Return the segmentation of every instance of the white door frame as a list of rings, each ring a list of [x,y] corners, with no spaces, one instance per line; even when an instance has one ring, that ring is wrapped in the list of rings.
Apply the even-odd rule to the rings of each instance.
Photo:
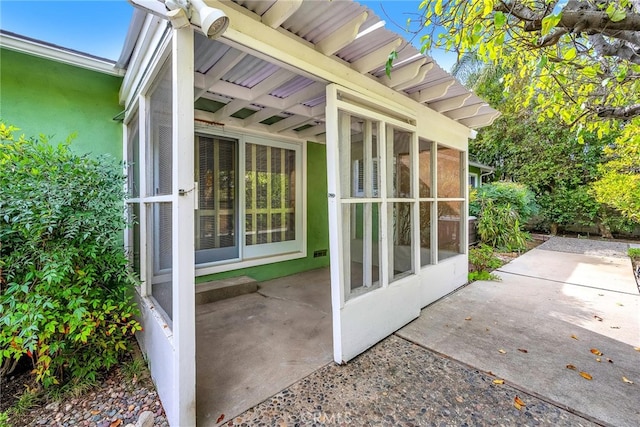
[[[340,158],[340,144],[343,137],[351,128],[340,129],[339,118],[342,111],[379,121],[382,125],[377,137],[381,164],[385,165],[387,124],[413,132],[412,153],[417,153],[417,129],[414,121],[401,106],[396,109],[390,102],[385,105],[385,112],[376,111],[377,102],[351,90],[332,84],[327,86],[327,172],[331,265],[331,276],[334,358],[335,363],[344,363],[362,352],[420,315],[419,246],[416,239],[419,233],[416,192],[418,177],[415,168],[412,174],[413,197],[405,201],[415,204],[412,210],[413,221],[412,270],[410,275],[389,283],[389,260],[393,255],[387,247],[391,238],[387,218],[390,211],[386,211],[387,191],[386,170],[391,169],[379,166],[381,199],[359,199],[358,202],[381,202],[379,236],[381,273],[379,279],[379,286],[360,295],[347,297],[345,289],[345,272],[349,267],[344,264],[352,259],[344,246],[343,235],[348,232],[342,212],[343,207],[353,202],[349,194],[342,194],[343,182],[352,183],[353,177],[340,168],[341,163],[351,161]],[[343,95],[357,102],[348,102]]]

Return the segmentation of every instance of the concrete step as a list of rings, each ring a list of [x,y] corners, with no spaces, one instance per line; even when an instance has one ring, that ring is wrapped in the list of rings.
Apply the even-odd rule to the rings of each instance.
[[[238,276],[240,277],[228,278],[202,283],[196,285],[195,303],[198,305],[205,304],[254,292],[258,291],[258,281],[247,276]]]

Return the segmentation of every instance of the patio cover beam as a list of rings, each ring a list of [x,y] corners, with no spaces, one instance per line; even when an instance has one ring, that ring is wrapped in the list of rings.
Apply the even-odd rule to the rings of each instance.
[[[487,126],[493,123],[496,118],[500,116],[500,112],[492,112],[494,113],[485,114],[472,117],[460,120],[465,126],[473,127],[480,126]]]
[[[472,117],[476,115],[481,107],[488,104],[482,102],[470,105],[443,113],[448,117],[455,120],[463,119]]]
[[[352,19],[330,35],[316,44],[316,47],[319,51],[328,56],[332,55],[355,40],[360,27],[365,21],[368,15],[367,12],[364,12]]]
[[[469,99],[473,93],[467,93],[462,95],[461,95],[435,102],[429,103],[429,107],[433,109],[438,112],[442,113],[456,109],[462,107],[468,98]]]
[[[302,4],[302,0],[277,0],[262,16],[262,22],[266,25],[272,28],[276,28],[278,27],[298,10]]]
[[[403,90],[414,86],[418,84],[423,81],[426,75],[434,66],[433,62],[429,62],[421,66],[417,74],[414,78],[403,83],[397,84],[392,87],[396,90]]]
[[[452,78],[451,79],[433,86],[423,89],[417,92],[411,94],[411,98],[415,100],[420,103],[430,102],[431,101],[437,99],[446,95],[449,89],[456,81]]]
[[[239,53],[233,49],[230,49],[204,76],[203,86],[196,91],[195,98],[196,101],[216,82],[242,60],[248,54],[244,52]]]
[[[385,64],[389,56],[389,53],[397,49],[402,44],[402,39],[399,38],[391,42],[366,55],[359,59],[351,63],[351,68],[360,73],[367,73]]]

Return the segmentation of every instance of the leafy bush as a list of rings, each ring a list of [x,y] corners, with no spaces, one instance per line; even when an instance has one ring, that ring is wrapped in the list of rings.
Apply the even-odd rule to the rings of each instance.
[[[490,271],[500,267],[503,263],[499,258],[495,256],[493,248],[487,245],[481,244],[480,246],[471,248],[469,250],[469,261],[473,268],[468,275],[468,281],[470,282],[476,280],[499,280],[499,277],[491,273]]]
[[[480,241],[500,250],[511,251],[520,251],[526,248],[526,242],[529,238],[528,234],[520,228],[531,216],[537,213],[538,207],[535,202],[533,193],[523,185],[510,182],[498,182],[485,185],[478,189],[474,199],[470,204],[470,214],[478,217],[477,230]]]
[[[538,207],[535,201],[535,195],[524,185],[513,182],[505,182],[501,181],[484,185],[478,188],[473,200],[470,201],[470,214],[476,216],[480,216],[482,212],[483,203],[489,200],[495,205],[499,206],[510,205],[512,210],[517,214],[521,223],[526,223],[530,217],[538,213]]]
[[[113,365],[127,348],[131,334],[142,328],[134,317],[138,313],[132,299],[132,289],[137,282],[130,272],[122,241],[124,226],[124,178],[120,166],[103,158],[97,159],[75,154],[69,148],[70,140],[57,146],[49,143],[45,138],[36,139],[14,138],[16,128],[0,123],[0,187],[2,191],[0,202],[0,320],[0,367],[6,374],[24,354],[32,359],[36,380],[46,387],[68,379],[69,375],[80,380],[94,380],[99,371]]]

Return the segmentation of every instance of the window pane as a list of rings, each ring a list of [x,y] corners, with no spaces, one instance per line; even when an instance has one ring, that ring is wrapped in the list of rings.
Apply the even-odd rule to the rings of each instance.
[[[248,143],[246,147],[245,168],[245,205],[246,209],[245,224],[246,233],[245,240],[246,245],[253,245],[296,240],[295,230],[296,226],[295,216],[296,172],[295,168],[296,160],[296,150]]]
[[[463,202],[438,202],[438,260],[442,260],[459,254],[464,252],[462,246],[462,230],[461,215]]]
[[[171,194],[172,190],[172,97],[171,82],[172,78],[171,65],[171,58],[169,58],[159,74],[158,83],[150,97],[149,106],[149,141],[147,145],[149,155],[148,164],[150,168],[150,174],[148,179],[147,192],[148,196]]]
[[[172,203],[152,203],[149,208],[149,215],[147,220],[149,245],[150,250],[149,257],[152,262],[151,281],[151,294],[158,304],[164,311],[171,320],[172,316]]]
[[[346,142],[340,145],[340,157],[344,163],[340,167],[345,171],[350,171],[351,182],[345,179],[342,183],[342,191],[343,197],[354,197],[371,198],[380,196],[379,187],[380,182],[378,136],[379,122],[342,113],[340,116],[341,136]]]
[[[433,197],[431,190],[432,184],[432,142],[424,139],[419,139],[419,197],[424,198],[428,198]]]
[[[391,203],[391,219],[393,228],[391,245],[390,250],[393,255],[393,265],[390,271],[390,281],[403,277],[413,270],[412,263],[413,254],[412,247],[412,203]]]
[[[412,165],[411,156],[412,134],[413,133],[389,127],[387,135],[387,145],[389,148],[387,152],[388,172],[388,197],[399,198],[411,197]]]
[[[380,274],[379,239],[380,233],[379,226],[379,217],[380,203],[359,203],[357,204],[343,204],[343,239],[346,259],[344,264],[345,284],[346,297],[348,298],[378,287]]]
[[[431,210],[432,202],[419,202],[420,218],[420,242],[421,266],[432,264],[431,255]]]
[[[127,175],[127,188],[130,197],[135,198],[139,197],[139,167],[140,163],[139,154],[139,120],[137,112],[130,122],[128,126],[127,151],[126,167]]]
[[[461,153],[459,150],[438,146],[437,156],[438,172],[438,183],[437,181],[438,188],[437,197],[442,198],[458,198],[463,197],[461,182]]]
[[[127,231],[128,235],[128,241],[127,254],[132,267],[139,277],[141,272],[140,267],[140,203],[132,203],[127,206],[128,210],[128,227]]]

